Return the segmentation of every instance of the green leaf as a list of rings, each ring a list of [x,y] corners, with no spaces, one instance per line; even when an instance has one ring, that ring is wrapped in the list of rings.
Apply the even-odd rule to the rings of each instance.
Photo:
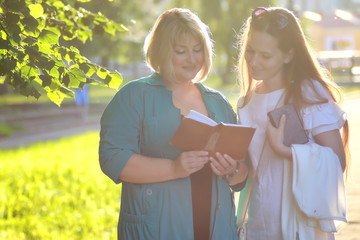
[[[11,25],[15,25],[19,22],[20,18],[20,15],[15,13],[9,12],[8,11],[5,15],[5,21],[8,26]]]
[[[1,67],[6,71],[4,72],[11,72],[15,69],[17,62],[17,60],[16,59],[12,57],[11,58],[5,57],[7,58],[2,58],[0,59],[0,63]]]
[[[77,36],[80,41],[82,41],[82,42],[84,45],[89,38],[90,42],[92,39],[92,32],[90,31],[79,31]]]
[[[108,86],[114,89],[118,90],[121,84],[123,79],[122,80],[122,76],[118,73],[109,73],[111,74],[107,75],[111,77],[110,83],[109,81]]]
[[[75,96],[73,91],[65,87],[62,87],[59,89],[64,95],[65,93],[66,97],[72,98],[76,97]]]
[[[4,39],[0,38],[0,49],[8,49],[10,44],[9,41]]]
[[[25,28],[25,30],[27,30],[31,32],[35,33],[38,28],[39,24],[37,20],[32,16],[27,16],[21,20],[21,22],[24,26]]]
[[[26,83],[22,85],[21,85],[20,89],[20,93],[28,97],[31,96],[35,97],[37,100],[41,95],[41,94],[35,86],[31,83]]]
[[[62,102],[64,98],[64,95],[59,91],[50,91],[46,93],[48,94],[47,95],[49,99],[60,107]]]
[[[27,78],[33,77],[37,77],[39,74],[39,69],[32,67],[28,65],[25,65],[21,67],[21,73],[22,77]]]
[[[71,45],[70,50],[77,53],[81,53],[80,52],[76,47],[72,46]]]
[[[80,69],[88,76],[91,77],[95,74],[97,70],[95,66],[92,64],[86,63],[83,63],[79,64]]]
[[[72,68],[68,75],[66,74],[63,79],[64,85],[70,88],[78,88],[81,82],[86,82],[86,77],[84,73],[79,69],[77,68]]]
[[[52,77],[50,75],[46,74],[42,74],[39,76],[42,81],[42,86],[45,87],[50,86],[52,81]]]
[[[68,87],[71,88],[78,88],[78,87],[80,84],[81,83],[74,75],[70,74],[68,76],[69,79],[69,83],[65,85]],[[67,79],[65,79],[62,81],[66,80],[67,82]]]
[[[51,31],[45,29],[43,30],[42,30],[39,36],[39,41],[46,44],[58,44],[58,42],[60,35],[57,34]]]
[[[60,36],[61,34],[61,30],[57,27],[46,27],[46,29],[50,31],[55,33],[56,34]]]
[[[37,42],[37,39],[36,39],[32,37],[25,37],[27,38],[23,39],[23,43],[27,43],[27,44],[31,45]]]
[[[110,22],[106,25],[105,26],[105,31],[110,34],[113,35],[115,35],[116,31],[115,26]]]
[[[81,70],[77,68],[72,68],[74,69],[71,69],[70,73],[80,81],[82,82],[86,82],[86,76]]]
[[[36,64],[39,68],[48,70],[49,72],[55,65],[55,61],[49,58],[50,57],[45,57],[44,54],[40,56],[37,59]]]
[[[65,76],[62,78],[62,82],[65,86],[69,87],[70,82],[70,78],[68,74],[67,73],[63,75]]]
[[[98,67],[97,74],[101,79],[104,79],[108,76],[109,72],[109,71],[101,67],[99,69]]]
[[[49,74],[55,78],[59,78],[60,74],[58,70],[58,68],[54,67],[50,70]]]
[[[30,15],[31,15],[35,18],[37,18],[41,16],[44,12],[43,7],[42,8],[41,4],[31,4],[28,6],[30,10]]]
[[[18,86],[22,87],[26,85],[27,83],[25,79],[20,76],[21,75],[17,73],[19,72],[14,71],[16,72],[11,73],[11,75],[10,75],[13,80],[13,86],[17,87]]]
[[[57,79],[59,78],[52,78],[52,81],[50,85],[50,89],[53,90],[59,90],[61,86],[61,84],[59,80]]]
[[[105,31],[103,27],[100,25],[96,25],[93,29],[93,33],[96,35],[103,35]]]
[[[53,54],[53,52],[52,48],[50,48],[48,44],[45,44],[41,42],[37,43],[37,44],[39,48],[39,52],[45,53],[45,54],[49,55],[49,56]]]
[[[89,25],[93,24],[93,22],[95,18],[93,15],[89,14],[86,15],[86,16],[81,19],[81,22],[86,26],[91,26]]]
[[[8,0],[4,2],[4,8],[8,10],[9,11],[18,12],[22,12],[26,7],[26,5],[25,0]]]

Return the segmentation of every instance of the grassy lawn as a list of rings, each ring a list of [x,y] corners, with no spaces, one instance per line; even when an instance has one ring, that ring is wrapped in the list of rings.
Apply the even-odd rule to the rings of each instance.
[[[28,147],[9,150],[0,150],[1,159],[0,164],[0,209],[0,239],[72,239],[116,239],[116,230],[119,208],[121,185],[116,185],[101,172],[98,161],[98,144],[99,138],[97,132],[91,132],[86,134],[74,137],[70,137],[51,142],[41,142]]]

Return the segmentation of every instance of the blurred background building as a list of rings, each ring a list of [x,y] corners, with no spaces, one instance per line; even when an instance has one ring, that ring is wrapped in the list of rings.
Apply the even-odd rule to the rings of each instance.
[[[287,7],[295,11],[305,26],[305,30],[310,41],[313,47],[318,53],[321,61],[332,73],[338,80],[341,79],[345,82],[350,83],[355,83],[360,82],[360,0],[278,0],[279,5]]]

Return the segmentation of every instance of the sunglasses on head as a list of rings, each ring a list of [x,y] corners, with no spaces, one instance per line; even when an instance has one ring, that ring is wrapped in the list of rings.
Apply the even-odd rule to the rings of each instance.
[[[285,15],[281,13],[277,12],[269,12],[266,8],[262,7],[258,7],[253,11],[252,16],[252,20],[259,20],[267,16],[268,14],[269,19],[273,19],[275,21],[273,21],[279,29],[282,29],[286,27],[288,23],[288,17]],[[270,14],[272,15],[269,15]]]

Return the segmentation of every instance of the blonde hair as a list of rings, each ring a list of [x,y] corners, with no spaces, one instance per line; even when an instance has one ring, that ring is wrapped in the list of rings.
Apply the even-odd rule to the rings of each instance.
[[[194,82],[200,82],[205,80],[210,71],[212,65],[213,47],[213,43],[211,37],[210,38],[211,33],[207,25],[206,25],[200,20],[198,16],[187,9],[178,8],[174,8],[164,12],[164,13],[159,16],[152,29],[145,39],[144,48],[145,57],[147,65],[154,71],[164,76],[170,76],[170,79],[175,79],[172,62],[172,57],[176,40],[182,35],[189,35],[200,41],[203,48],[204,60],[204,64],[195,78]]]

